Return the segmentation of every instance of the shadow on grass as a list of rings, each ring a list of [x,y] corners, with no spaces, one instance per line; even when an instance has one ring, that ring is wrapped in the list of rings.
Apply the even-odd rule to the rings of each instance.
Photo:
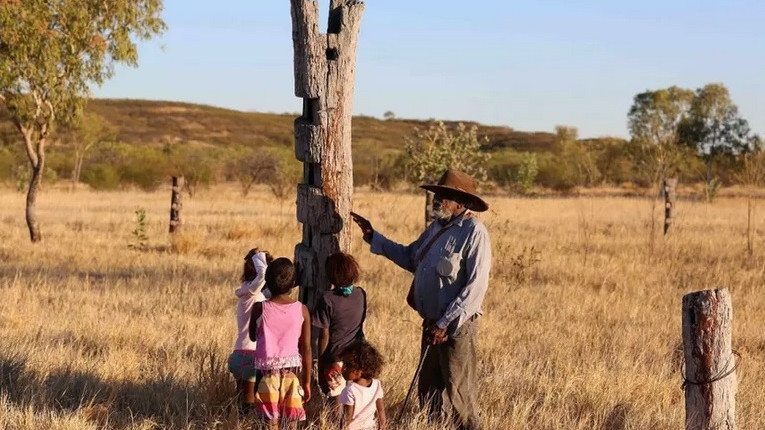
[[[41,414],[51,410],[60,412],[77,413],[99,426],[121,426],[148,421],[161,428],[177,428],[204,427],[211,422],[226,423],[236,422],[235,403],[227,394],[233,394],[233,387],[228,387],[227,381],[207,381],[202,377],[197,381],[185,381],[173,376],[161,376],[149,381],[108,381],[86,371],[63,369],[46,374],[38,373],[28,366],[26,359],[19,355],[0,358],[0,394],[20,408],[29,408]]]

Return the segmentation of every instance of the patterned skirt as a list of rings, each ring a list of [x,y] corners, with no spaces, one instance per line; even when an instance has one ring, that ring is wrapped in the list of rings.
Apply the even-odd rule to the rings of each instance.
[[[269,420],[301,421],[307,419],[303,405],[303,392],[298,374],[300,369],[280,369],[262,372],[257,383],[255,397],[257,415]]]

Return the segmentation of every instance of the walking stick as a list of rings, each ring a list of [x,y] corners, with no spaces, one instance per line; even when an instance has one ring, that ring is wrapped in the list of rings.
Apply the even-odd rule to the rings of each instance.
[[[398,416],[397,421],[400,421],[406,409],[413,391],[414,386],[420,374],[431,345],[428,343],[425,347],[423,354],[410,385],[404,402]]]

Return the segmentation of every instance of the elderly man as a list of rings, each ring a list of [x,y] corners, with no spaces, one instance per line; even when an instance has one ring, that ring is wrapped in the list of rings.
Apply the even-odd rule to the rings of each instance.
[[[355,213],[350,214],[362,231],[373,253],[384,256],[415,275],[407,300],[423,319],[421,357],[423,365],[418,382],[418,392],[421,405],[429,407],[429,418],[435,419],[442,414],[450,416],[459,429],[480,429],[476,398],[476,345],[479,317],[482,313],[482,303],[487,290],[491,261],[491,247],[487,229],[473,214],[487,210],[489,205],[476,194],[473,178],[465,173],[451,169],[446,171],[436,185],[422,185],[424,189],[434,192],[434,213],[437,219],[428,226],[418,239],[407,246],[393,242],[374,230],[370,222]]]

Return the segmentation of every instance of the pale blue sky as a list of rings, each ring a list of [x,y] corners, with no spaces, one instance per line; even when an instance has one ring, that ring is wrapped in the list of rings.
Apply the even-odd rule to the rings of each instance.
[[[381,117],[389,109],[400,117],[474,120],[529,131],[550,131],[558,124],[577,126],[582,137],[611,135],[627,137],[626,114],[633,96],[640,91],[674,85],[695,88],[710,82],[723,82],[754,131],[765,135],[765,0],[539,0],[535,1],[367,0],[358,47],[354,113]],[[118,68],[116,77],[95,91],[95,96],[187,101],[237,109],[270,112],[298,112],[302,102],[294,96],[289,0],[235,0],[217,1],[165,0],[164,17],[170,28],[162,38],[143,45],[138,69]],[[320,1],[324,32],[329,0]]]

